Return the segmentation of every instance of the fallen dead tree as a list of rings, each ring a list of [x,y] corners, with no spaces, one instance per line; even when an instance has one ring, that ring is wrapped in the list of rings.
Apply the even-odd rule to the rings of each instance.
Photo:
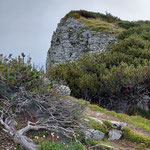
[[[13,97],[10,99],[6,98],[0,99],[0,123],[3,127],[3,131],[7,133],[10,139],[12,139],[15,143],[19,144],[24,148],[28,150],[35,150],[39,146],[35,144],[34,144],[33,140],[30,138],[26,136],[26,133],[31,130],[37,130],[44,129],[52,132],[56,132],[67,137],[68,138],[72,138],[76,139],[75,135],[75,131],[78,127],[78,123],[73,119],[74,116],[78,116],[83,110],[83,106],[77,102],[65,100],[62,99],[64,98],[58,98],[57,96],[53,96],[49,94],[37,95],[39,94],[33,95],[32,95],[24,90],[23,88],[20,88],[19,92],[15,93]],[[26,126],[19,130],[17,130],[18,122],[17,124],[16,118],[21,114],[27,114],[32,115],[32,117],[36,118],[36,121],[32,122],[28,119],[26,121]]]

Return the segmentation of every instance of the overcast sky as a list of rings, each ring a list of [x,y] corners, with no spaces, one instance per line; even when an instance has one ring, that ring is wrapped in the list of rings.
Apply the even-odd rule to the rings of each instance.
[[[11,53],[15,56],[20,55],[23,51],[26,55],[30,55],[32,57],[32,61],[39,65],[45,65],[46,58],[47,52],[50,46],[51,37],[57,26],[61,18],[65,16],[65,14],[72,10],[78,10],[83,9],[96,12],[105,13],[106,11],[122,19],[127,20],[150,20],[150,0],[0,0],[0,53],[7,55]]]

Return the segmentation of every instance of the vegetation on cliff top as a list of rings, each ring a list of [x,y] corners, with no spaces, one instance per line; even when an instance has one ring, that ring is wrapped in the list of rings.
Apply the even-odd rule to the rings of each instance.
[[[77,11],[72,11],[68,13],[65,17],[66,18],[73,17],[77,19],[77,18],[82,17],[90,19],[90,18],[93,19],[98,19],[98,18],[108,22],[111,23],[113,23],[117,21],[121,21],[120,20],[119,18],[114,16],[109,13],[106,13],[106,15],[104,14],[92,12],[84,10],[81,10]]]
[[[71,11],[65,16],[65,20],[66,19],[70,17],[73,17],[77,19],[81,17],[83,17],[89,19],[102,19],[102,20],[107,22],[110,23],[115,23],[120,27],[127,29],[134,27],[138,27],[145,24],[146,25],[150,25],[150,21],[141,21],[143,20],[137,21],[124,21],[117,17],[112,15],[111,13],[107,13],[106,11],[106,14],[99,13],[87,11],[85,10],[79,10],[77,11]]]
[[[85,23],[86,24],[85,27],[86,29],[90,29],[97,32],[108,34],[113,35],[117,35],[124,30],[124,29],[116,25],[117,24],[107,22],[99,18],[95,19],[91,18],[87,18],[81,17],[78,19],[77,20]]]
[[[71,11],[63,18],[66,19],[72,17],[80,21],[82,21],[86,23],[87,24],[86,27],[91,29],[92,30],[99,32],[103,32],[115,35],[119,35],[117,34],[123,31],[123,30],[135,27],[139,27],[140,28],[144,25],[150,26],[150,21],[124,21],[117,17],[112,15],[112,14],[106,12],[106,14],[92,12],[84,10],[80,10],[78,11]]]

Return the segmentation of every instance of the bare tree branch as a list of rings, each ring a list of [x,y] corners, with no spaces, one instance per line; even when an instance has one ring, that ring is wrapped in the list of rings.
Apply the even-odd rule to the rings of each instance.
[[[20,144],[23,147],[28,150],[35,150],[39,146],[35,144],[34,144],[33,140],[28,137],[24,134],[31,130],[37,130],[44,129],[52,132],[56,132],[65,136],[68,138],[72,138],[76,139],[75,134],[75,130],[79,127],[77,121],[74,120],[73,117],[78,115],[83,111],[83,107],[80,103],[73,101],[65,100],[64,101],[62,96],[62,98],[58,98],[55,96],[50,96],[49,94],[37,95],[32,95],[31,93],[27,93],[22,87],[19,92],[15,93],[11,100],[7,99],[0,99],[1,104],[0,109],[0,124],[3,125],[3,130],[8,134],[10,139],[11,139],[16,143]],[[36,123],[31,121],[27,119],[27,125],[23,128],[19,130],[17,130],[18,123],[16,121],[16,117],[21,114],[29,114],[37,119]],[[27,112],[29,113],[24,113]]]

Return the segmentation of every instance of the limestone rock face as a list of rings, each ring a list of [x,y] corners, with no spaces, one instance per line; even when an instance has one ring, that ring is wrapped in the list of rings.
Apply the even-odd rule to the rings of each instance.
[[[90,30],[85,27],[86,24],[73,18],[69,18],[65,20],[63,17],[58,25],[58,26],[52,37],[51,46],[47,54],[46,68],[48,69],[49,68],[49,64],[51,63],[55,65],[69,61],[75,61],[81,56],[86,53],[90,53],[97,52],[105,51],[107,46],[111,43],[114,42],[118,41],[117,40],[113,35],[109,35],[105,33],[102,33]]]

